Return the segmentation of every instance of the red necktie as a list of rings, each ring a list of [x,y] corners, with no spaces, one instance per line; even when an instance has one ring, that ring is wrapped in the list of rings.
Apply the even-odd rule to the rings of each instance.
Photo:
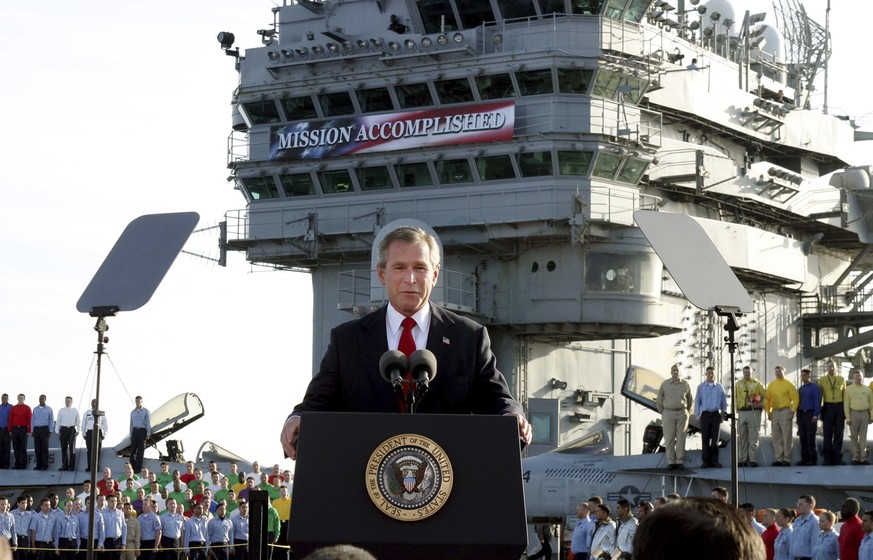
[[[404,353],[408,358],[416,349],[415,341],[412,334],[412,330],[416,325],[416,321],[410,317],[405,317],[401,324],[403,329],[399,341],[398,350]],[[406,381],[403,385],[403,390],[404,398],[400,403],[400,412],[403,413],[407,412],[406,403],[405,399],[410,389],[411,374],[406,372],[405,379]]]
[[[403,329],[399,341],[398,350],[404,353],[408,359],[416,349],[415,342],[412,333],[412,329],[417,325],[414,319],[410,317],[405,317],[402,322],[401,325]]]

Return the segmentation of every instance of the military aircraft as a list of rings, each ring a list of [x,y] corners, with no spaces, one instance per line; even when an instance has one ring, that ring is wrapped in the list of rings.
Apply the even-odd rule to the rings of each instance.
[[[13,504],[19,495],[26,492],[33,496],[38,503],[39,498],[53,491],[62,497],[66,488],[73,487],[79,494],[82,482],[91,476],[85,471],[87,460],[86,450],[81,437],[76,439],[80,446],[77,450],[76,471],[60,471],[56,469],[61,463],[60,445],[56,434],[52,434],[49,445],[49,470],[35,471],[30,468],[34,463],[32,439],[28,437],[28,468],[21,470],[4,470],[0,482],[0,496],[9,498]],[[177,395],[150,413],[153,426],[152,434],[147,442],[146,456],[143,461],[143,466],[160,473],[160,462],[165,461],[170,463],[170,473],[175,469],[185,472],[184,446],[181,439],[167,439],[183,428],[203,417],[205,413],[201,399],[194,393],[189,392]],[[210,461],[217,461],[220,470],[227,472],[230,461],[237,462],[241,471],[247,472],[251,470],[251,462],[212,442],[202,443],[193,460],[199,465],[204,465]],[[124,471],[124,465],[130,460],[130,439],[129,434],[114,446],[102,445],[99,461],[99,468],[110,467],[116,480]],[[164,451],[158,448],[158,442],[163,442]],[[156,450],[158,458],[149,458]],[[102,477],[98,471],[98,480]]]
[[[613,456],[608,420],[594,424],[591,430],[571,444],[551,452],[523,459],[523,473],[528,523],[564,523],[574,525],[576,505],[597,494],[612,506],[622,497],[635,505],[674,492],[684,496],[709,496],[713,486],[730,487],[729,449],[721,449],[722,468],[699,469],[702,462],[700,450],[686,452],[684,471],[668,470],[661,442],[660,426],[653,422],[646,431],[645,453],[631,456]],[[800,458],[799,445],[795,441],[792,465],[788,467],[771,467],[773,448],[770,436],[761,436],[757,468],[739,468],[739,494],[735,503],[751,502],[757,507],[794,507],[799,495],[810,494],[816,498],[818,507],[836,511],[848,496],[860,500],[862,511],[873,509],[873,488],[870,484],[873,466],[793,466]],[[654,398],[663,377],[648,369],[630,366],[622,386],[622,395],[652,410],[656,410]],[[730,442],[730,433],[723,426],[719,444],[724,447]],[[850,449],[847,440],[844,444],[844,454]],[[693,420],[690,432],[698,431]]]

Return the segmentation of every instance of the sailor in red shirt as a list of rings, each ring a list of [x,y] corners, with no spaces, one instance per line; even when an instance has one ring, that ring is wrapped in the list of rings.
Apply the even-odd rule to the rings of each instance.
[[[765,546],[767,556],[767,560],[773,560],[775,554],[774,545],[780,530],[779,526],[776,523],[776,509],[767,509],[763,511],[762,520],[762,524],[764,525],[765,529],[761,536]]]
[[[103,478],[97,482],[97,489],[99,494],[107,496],[114,494],[119,488],[119,482],[112,478],[112,472],[110,467],[104,467],[103,472]]]
[[[848,498],[842,503],[840,516],[843,523],[839,535],[840,560],[858,560],[860,544],[866,534],[862,528],[862,522],[858,515],[860,508],[860,502],[854,498]]]
[[[25,399],[25,394],[19,394],[17,397],[18,404],[14,405],[9,412],[9,419],[8,428],[11,438],[14,455],[14,469],[25,469],[27,466],[27,439],[31,432],[32,414],[32,409],[24,403]]]

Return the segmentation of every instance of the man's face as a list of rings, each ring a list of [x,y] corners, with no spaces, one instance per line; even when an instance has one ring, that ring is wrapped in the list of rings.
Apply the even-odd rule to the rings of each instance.
[[[230,463],[230,473],[235,474],[239,473],[238,472],[238,467],[237,463]]]
[[[238,509],[240,513],[244,518],[247,513],[247,502],[240,502],[238,508]]]
[[[852,376],[854,384],[859,385],[862,383],[862,377],[860,372],[859,371],[855,371]]]
[[[751,378],[751,369],[748,367],[744,367],[742,371],[743,378],[746,380],[750,380]]]
[[[226,513],[226,509],[225,505],[221,504],[216,509],[216,513],[218,517],[223,518],[224,518]]]
[[[47,514],[50,510],[51,509],[50,502],[47,500],[41,502],[40,507],[42,513]]]
[[[168,474],[169,472],[169,465],[167,464],[162,464],[161,466],[161,470],[162,474]]]
[[[52,495],[50,498],[50,504],[52,509],[56,508],[59,502],[59,497],[56,495]]]
[[[7,511],[8,507],[8,502],[6,498],[0,498],[0,514],[4,513]]]
[[[600,508],[597,508],[596,513],[596,517],[599,523],[600,522],[605,522],[607,518],[607,515],[605,511]]]
[[[39,402],[41,406],[44,406],[46,401],[46,396],[44,395],[40,395],[39,398]]]
[[[411,316],[423,307],[428,300],[432,289],[438,279],[439,269],[435,269],[431,263],[429,248],[424,244],[412,245],[402,241],[393,241],[388,248],[385,268],[377,267],[377,272],[380,282],[385,288],[392,306],[400,313],[405,316]]]
[[[801,515],[805,515],[811,511],[811,505],[804,499],[798,499],[796,506],[797,511]]]
[[[124,517],[126,518],[130,518],[131,516],[132,508],[131,504],[127,503],[122,506]]]
[[[827,375],[835,375],[835,365],[833,361],[829,361],[826,364]]]
[[[629,512],[629,508],[627,508],[622,505],[617,505],[617,515],[621,518],[623,518],[627,516]]]
[[[213,472],[211,476],[212,480],[213,483],[216,484],[219,482],[219,473],[215,472]]]
[[[803,384],[806,384],[810,382],[810,374],[807,372],[801,372],[801,380]]]
[[[109,467],[105,467],[103,470],[103,475],[104,479],[110,479],[112,475],[112,471]]]
[[[8,394],[2,394],[2,396],[0,396],[0,404],[6,405],[7,403],[8,405]]]
[[[706,382],[710,383],[714,382],[714,370],[710,368],[707,368],[705,372]]]
[[[176,500],[172,498],[170,498],[165,501],[167,511],[171,513],[174,513],[176,509]]]
[[[18,404],[23,404],[25,400],[25,396],[23,394],[19,394],[18,396],[17,394],[17,400]]]
[[[72,403],[72,398],[68,397],[67,397],[65,399],[65,406],[67,407],[71,407]]]
[[[865,533],[873,533],[873,515],[864,514],[862,521],[862,528]]]
[[[780,379],[784,378],[784,371],[782,367],[777,366],[774,370],[774,375],[775,373],[776,378]]]
[[[671,372],[670,370],[671,378],[674,380],[678,380],[679,376],[679,368],[675,365],[671,367]]]
[[[135,400],[135,404],[137,408],[140,408],[142,405],[142,399],[140,398],[136,398]]]
[[[194,463],[192,462],[187,462],[186,465],[186,469],[188,474],[190,474],[194,473]]]

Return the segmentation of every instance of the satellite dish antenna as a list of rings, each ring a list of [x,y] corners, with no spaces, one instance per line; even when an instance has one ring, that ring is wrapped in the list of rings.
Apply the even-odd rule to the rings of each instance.
[[[96,318],[97,344],[97,357],[95,403],[92,410],[94,425],[91,446],[93,450],[89,467],[91,475],[91,505],[96,503],[96,476],[99,456],[98,447],[99,431],[96,427],[103,412],[99,410],[101,366],[104,344],[108,343],[106,317],[114,316],[120,311],[131,311],[139,308],[148,302],[195,227],[199,219],[199,214],[192,212],[181,213],[145,215],[130,222],[109,253],[78,301],[77,310]],[[94,539],[88,539],[87,560],[94,560]],[[94,528],[94,507],[89,507],[89,526]]]

